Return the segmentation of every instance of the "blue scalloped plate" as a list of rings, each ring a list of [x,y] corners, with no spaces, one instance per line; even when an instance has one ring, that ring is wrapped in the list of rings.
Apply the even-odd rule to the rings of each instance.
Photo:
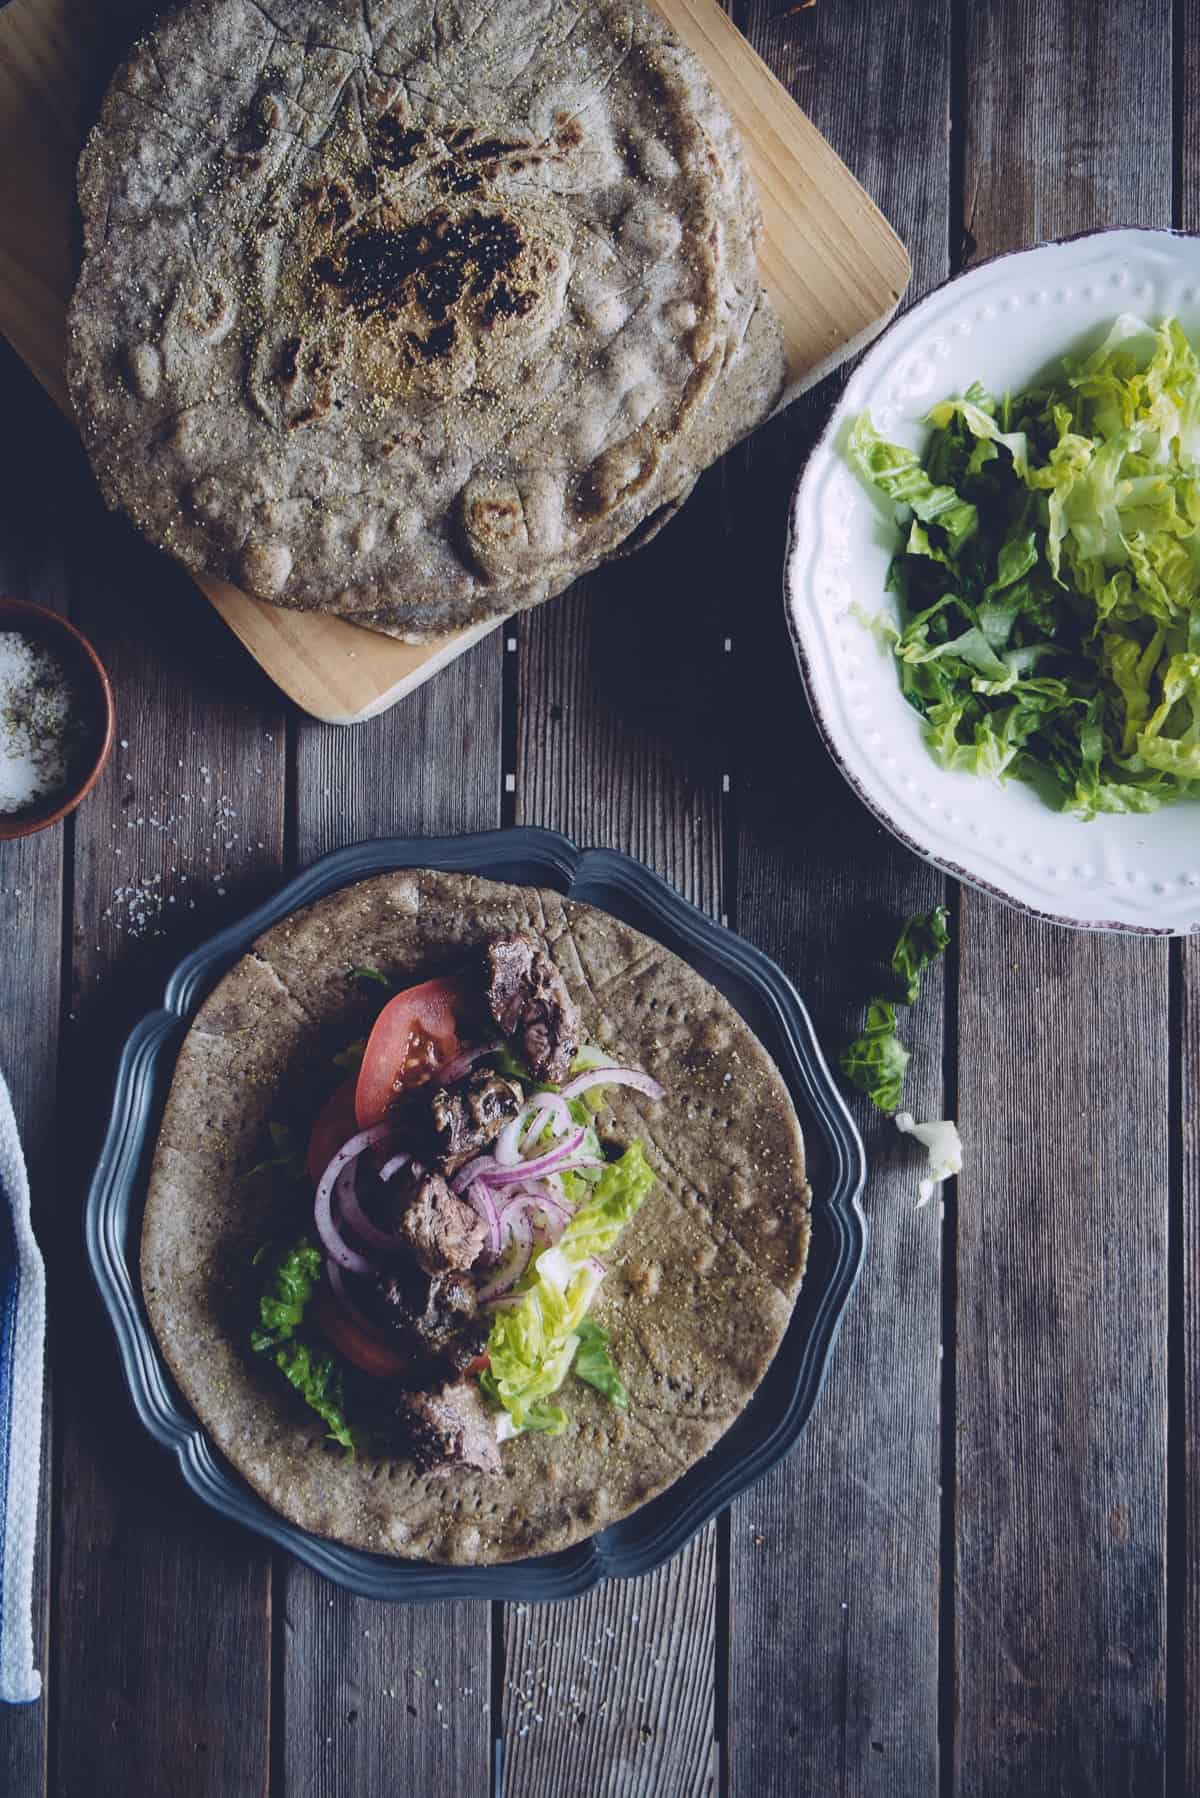
[[[867,1229],[858,1203],[866,1174],[862,1142],[830,1075],[803,1004],[787,978],[765,955],[702,914],[646,868],[615,851],[579,849],[556,833],[524,828],[456,838],[379,839],[331,854],[283,888],[276,897],[184,959],[167,984],[163,1008],[145,1017],[130,1035],[119,1064],[112,1115],[85,1209],[87,1249],[100,1294],[112,1320],[135,1410],[151,1436],[175,1454],[188,1486],[213,1508],[285,1548],[319,1572],[356,1593],[375,1598],[423,1601],[470,1597],[543,1601],[575,1596],[606,1578],[646,1574],[675,1554],[693,1534],[779,1461],[794,1444],[820,1391],[841,1318],[863,1264]],[[225,1465],[174,1387],[143,1310],[137,1268],[146,1177],[179,1045],[204,995],[260,934],[293,911],[351,882],[394,869],[420,866],[548,887],[624,919],[678,954],[727,996],[771,1051],[792,1093],[805,1132],[813,1191],[812,1237],[807,1271],[792,1323],[756,1396],[728,1433],[669,1490],[625,1519],[562,1553],[494,1567],[443,1567],[376,1556],[309,1535],[271,1510]]]

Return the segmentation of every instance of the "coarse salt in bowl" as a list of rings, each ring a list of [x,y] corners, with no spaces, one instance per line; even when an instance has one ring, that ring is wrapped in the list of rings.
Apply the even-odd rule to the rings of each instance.
[[[58,822],[76,807],[95,784],[111,750],[114,726],[114,705],[109,679],[93,647],[65,618],[29,602],[0,597],[0,840],[26,836]]]

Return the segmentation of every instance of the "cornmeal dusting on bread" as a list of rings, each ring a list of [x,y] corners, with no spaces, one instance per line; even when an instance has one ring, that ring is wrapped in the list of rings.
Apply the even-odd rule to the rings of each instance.
[[[602,0],[568,17],[554,0],[465,0],[451,9],[412,0],[279,0],[268,27],[255,0],[195,0],[162,20],[117,73],[79,167],[86,253],[69,320],[68,382],[105,497],[186,564],[281,605],[330,610],[416,641],[536,604],[623,547],[650,536],[685,498],[700,471],[771,411],[783,386],[782,336],[761,289],[757,266],[758,208],[732,124],[701,66],[642,0]]]

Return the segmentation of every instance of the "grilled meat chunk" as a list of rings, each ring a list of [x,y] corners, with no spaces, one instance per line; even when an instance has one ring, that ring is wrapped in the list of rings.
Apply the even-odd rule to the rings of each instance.
[[[407,1438],[415,1459],[427,1471],[461,1467],[489,1473],[500,1471],[500,1459],[493,1418],[489,1414],[476,1382],[460,1378],[430,1390],[405,1394],[397,1404],[397,1420]]]
[[[400,1221],[400,1231],[421,1270],[431,1276],[468,1269],[479,1256],[487,1234],[487,1227],[471,1206],[454,1193],[440,1174],[430,1172],[417,1182]]]
[[[427,1277],[414,1266],[376,1279],[375,1298],[378,1315],[395,1332],[406,1349],[419,1357],[436,1357],[447,1353],[474,1322],[477,1310],[476,1289],[466,1274],[455,1269]]]
[[[488,1002],[493,1016],[504,1034],[515,1039],[518,1051],[536,1078],[558,1084],[566,1078],[580,1046],[580,1024],[578,1012],[561,975],[542,943],[525,932],[514,932],[490,941],[485,952]]]
[[[431,1128],[438,1162],[449,1171],[453,1171],[472,1158],[498,1135],[506,1123],[516,1116],[523,1102],[520,1089],[490,1069],[475,1071],[449,1088],[438,1088],[430,1100]]]

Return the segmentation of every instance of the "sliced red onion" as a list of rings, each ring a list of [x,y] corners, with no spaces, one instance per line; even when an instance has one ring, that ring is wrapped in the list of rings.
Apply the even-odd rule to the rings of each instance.
[[[569,1212],[541,1191],[525,1189],[507,1201],[501,1208],[500,1215],[503,1228],[510,1233],[521,1231],[531,1223],[535,1240],[541,1249],[550,1246],[560,1238],[569,1220]]]
[[[473,1067],[476,1062],[499,1049],[502,1045],[501,1039],[497,1038],[481,1045],[476,1046],[464,1052],[436,1072],[435,1077],[439,1084],[448,1085],[463,1077]]]
[[[351,1272],[365,1274],[371,1272],[371,1263],[344,1241],[334,1221],[332,1214],[332,1198],[334,1187],[342,1170],[350,1164],[368,1147],[383,1140],[392,1133],[392,1126],[386,1122],[357,1133],[342,1146],[328,1164],[318,1183],[314,1205],[314,1223],[323,1244],[330,1256],[342,1267]]]
[[[500,1295],[507,1294],[526,1271],[533,1254],[534,1244],[533,1228],[528,1217],[522,1213],[516,1214],[509,1220],[510,1242],[505,1254],[493,1271],[490,1279],[478,1292],[479,1301],[485,1302]]]
[[[500,1215],[496,1202],[486,1183],[481,1180],[470,1185],[462,1195],[488,1227],[489,1235],[489,1251],[494,1260],[500,1258],[503,1236]]]
[[[395,1174],[410,1163],[411,1157],[406,1153],[399,1153],[388,1158],[379,1170],[378,1178],[385,1183],[392,1178]]]
[[[491,1311],[503,1308],[511,1308],[521,1303],[525,1295],[523,1293],[509,1292],[504,1294],[500,1294],[490,1299],[479,1301],[483,1309]]]
[[[535,1177],[543,1172],[549,1171],[566,1158],[577,1153],[582,1146],[586,1135],[586,1128],[578,1125],[566,1136],[559,1138],[552,1148],[535,1157],[521,1159],[517,1177]],[[512,1168],[506,1169],[502,1165],[499,1171],[503,1173],[512,1173]]]
[[[501,1166],[510,1167],[517,1165],[530,1137],[537,1128],[540,1134],[540,1121],[548,1111],[554,1114],[555,1136],[571,1129],[572,1120],[567,1106],[558,1093],[540,1093],[534,1095],[504,1128],[496,1140],[493,1154]]]
[[[540,1188],[526,1188],[514,1195],[505,1197],[499,1208],[499,1214],[502,1222],[514,1207],[530,1204],[544,1209],[548,1215],[561,1218],[564,1223],[570,1219],[571,1209],[564,1201]]]
[[[346,1226],[363,1243],[372,1248],[394,1252],[403,1245],[404,1239],[397,1233],[386,1232],[371,1221],[359,1201],[356,1188],[357,1165],[351,1162],[341,1170],[335,1183],[334,1192],[338,1217],[336,1221]]]
[[[623,1085],[632,1088],[655,1100],[661,1100],[665,1095],[665,1089],[652,1077],[639,1070],[616,1067],[607,1067],[588,1071],[576,1077],[560,1090],[563,1100],[579,1097],[596,1086]]]
[[[537,1165],[532,1162],[527,1162],[516,1168],[485,1173],[484,1178],[493,1189],[500,1191],[513,1184],[532,1178],[545,1177],[538,1174]],[[605,1167],[607,1163],[601,1158],[578,1155],[571,1159],[555,1161],[549,1171],[564,1173]]]
[[[522,1138],[521,1147],[524,1152],[534,1135],[535,1125],[539,1124],[542,1114],[548,1112],[553,1113],[553,1134],[556,1138],[570,1132],[574,1123],[567,1103],[559,1093],[540,1093],[530,1103],[533,1114],[530,1119],[529,1126]]]
[[[464,1170],[452,1183],[460,1195],[469,1186],[477,1182],[485,1183],[490,1189],[498,1191],[508,1186],[530,1180],[547,1180],[578,1169],[601,1168],[607,1165],[603,1160],[579,1155],[566,1160],[543,1158],[539,1163],[523,1162],[511,1169],[501,1168],[492,1156],[481,1157],[470,1164],[469,1170]]]

